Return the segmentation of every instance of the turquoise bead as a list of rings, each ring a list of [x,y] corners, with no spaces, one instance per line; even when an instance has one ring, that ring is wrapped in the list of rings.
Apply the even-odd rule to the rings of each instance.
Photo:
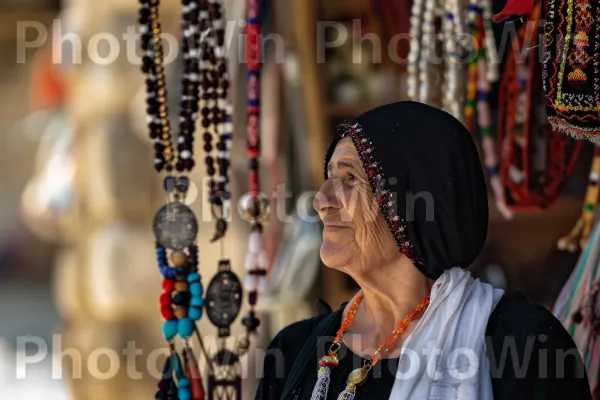
[[[164,322],[163,327],[163,334],[166,341],[173,339],[176,335],[178,331],[178,321],[176,320],[168,320]]]
[[[193,296],[202,297],[203,293],[203,288],[200,282],[194,282],[190,284],[189,289],[189,290],[192,295]]]
[[[187,388],[180,388],[178,391],[178,396],[179,400],[192,400],[191,391]]]
[[[190,283],[195,282],[199,282],[200,280],[200,276],[199,274],[194,272],[195,273],[190,273],[187,277],[188,282]]]
[[[191,336],[193,334],[195,325],[192,319],[185,317],[187,318],[183,318],[178,321],[178,329],[179,335],[183,338],[187,338]]]
[[[193,296],[190,302],[191,307],[192,306],[197,307],[203,307],[204,303],[204,299],[201,297],[197,297]]]
[[[182,388],[188,388],[190,386],[190,382],[189,379],[185,378],[180,378],[178,381],[179,387]]]
[[[188,317],[193,320],[196,321],[200,319],[202,317],[203,311],[201,308],[193,307],[193,306],[189,308],[188,313]]]

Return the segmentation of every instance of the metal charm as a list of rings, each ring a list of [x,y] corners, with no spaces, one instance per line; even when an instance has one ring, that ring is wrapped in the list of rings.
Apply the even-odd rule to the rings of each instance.
[[[213,324],[218,327],[220,337],[229,336],[229,327],[237,317],[241,309],[242,303],[242,287],[239,278],[230,269],[230,265],[228,260],[221,260],[219,267],[219,271],[213,278],[208,286],[205,301],[206,312],[208,317]]]
[[[181,250],[194,244],[198,233],[198,226],[196,218],[192,210],[183,203],[173,202],[165,205],[156,213],[153,223],[153,230],[157,241],[165,247],[174,250]]]

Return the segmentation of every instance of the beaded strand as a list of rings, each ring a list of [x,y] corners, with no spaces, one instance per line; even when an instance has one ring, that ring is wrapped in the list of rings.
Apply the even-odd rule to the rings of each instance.
[[[260,191],[259,169],[260,147],[260,96],[261,56],[260,52],[261,42],[261,29],[259,17],[259,0],[248,0],[248,18],[246,32],[246,52],[248,76],[248,97],[247,112],[248,116],[247,135],[247,154],[249,158],[249,192],[240,200],[246,207],[247,220],[251,223],[251,230],[245,264],[247,274],[244,281],[244,285],[247,292],[250,309],[247,315],[243,318],[242,322],[246,328],[248,335],[256,331],[260,323],[254,310],[258,300],[258,294],[266,289],[266,278],[267,268],[262,235],[262,221],[266,218],[268,210],[265,199]]]

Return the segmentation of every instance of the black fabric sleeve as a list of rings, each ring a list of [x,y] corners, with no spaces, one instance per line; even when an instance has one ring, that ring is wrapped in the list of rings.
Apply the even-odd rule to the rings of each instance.
[[[494,399],[498,400],[533,399],[576,399],[586,400],[592,398],[584,364],[572,338],[562,325],[547,309],[531,303],[520,293],[506,294],[490,317],[486,333],[486,344],[492,380]]]
[[[268,347],[265,354],[262,374],[254,400],[277,400],[281,398],[286,381],[294,363],[304,345],[314,329],[322,319],[322,317],[315,317],[310,319],[304,320],[291,324],[280,331],[271,342]]]

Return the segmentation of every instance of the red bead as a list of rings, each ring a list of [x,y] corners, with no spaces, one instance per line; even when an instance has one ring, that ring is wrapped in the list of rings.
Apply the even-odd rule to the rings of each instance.
[[[172,302],[172,298],[171,293],[162,293],[159,300],[161,306],[170,306]]]
[[[260,106],[248,106],[247,109],[247,113],[250,114],[259,114],[260,110]]]
[[[174,291],[174,281],[166,278],[163,280],[162,287],[164,292],[170,293]]]
[[[164,319],[166,320],[170,320],[175,319],[174,311],[170,305],[166,306],[161,307],[161,313]]]

